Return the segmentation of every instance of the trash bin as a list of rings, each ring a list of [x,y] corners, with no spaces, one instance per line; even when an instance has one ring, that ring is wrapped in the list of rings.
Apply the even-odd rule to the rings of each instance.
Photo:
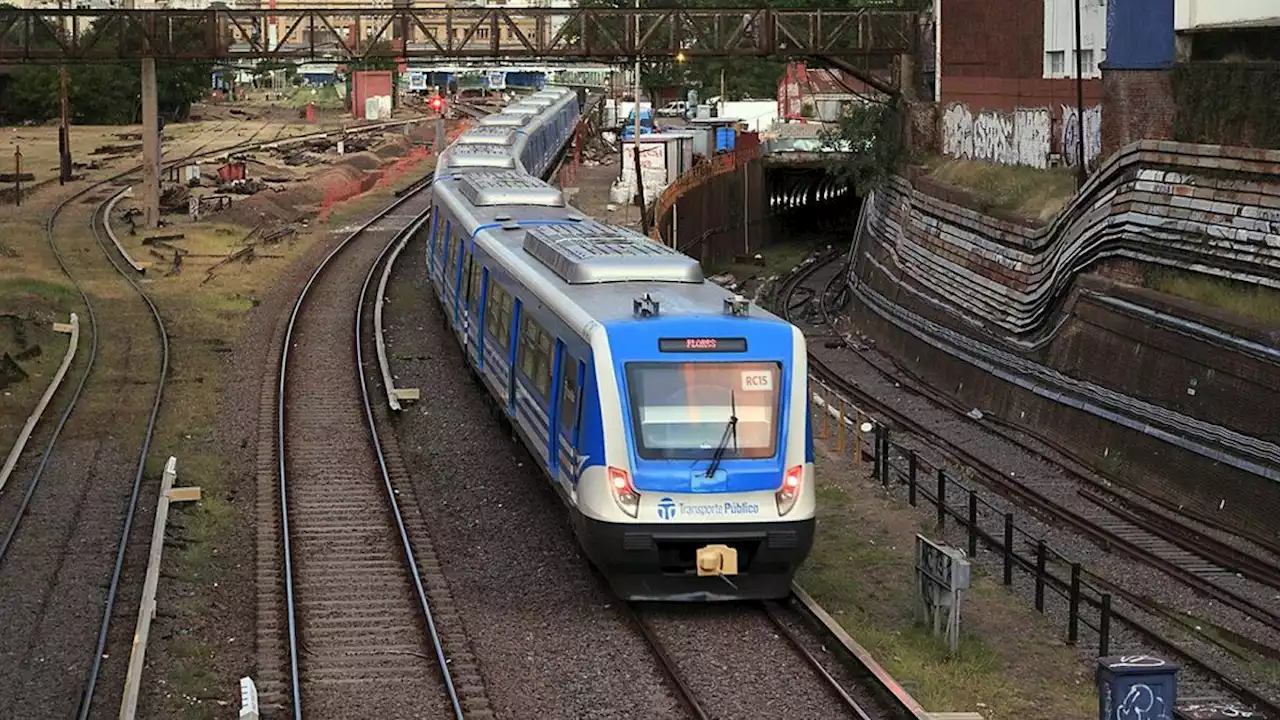
[[[1099,695],[1099,720],[1111,720],[1117,717],[1150,718],[1154,720],[1172,720],[1177,696],[1177,664],[1151,655],[1105,656],[1097,659],[1096,678]]]

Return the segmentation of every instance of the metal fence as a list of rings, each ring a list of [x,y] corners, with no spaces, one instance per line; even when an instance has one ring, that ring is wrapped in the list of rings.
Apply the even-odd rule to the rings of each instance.
[[[1067,612],[1066,643],[1078,645],[1082,626],[1098,634],[1098,657],[1109,656],[1112,614],[1112,595],[1082,578],[1082,565],[1050,546],[1044,539],[1019,527],[1015,514],[1001,509],[984,499],[977,490],[956,478],[954,473],[923,458],[915,451],[894,442],[889,427],[825,384],[813,379],[811,401],[822,417],[814,426],[815,439],[830,441],[838,455],[860,468],[870,456],[872,477],[887,490],[905,486],[909,505],[919,507],[922,501],[934,509],[937,530],[945,531],[949,523],[956,523],[965,535],[968,558],[976,558],[981,550],[1002,557],[1002,584],[1007,587],[1013,585],[1016,573],[1028,574],[1033,585],[1035,610],[1043,613],[1050,602],[1064,603]]]

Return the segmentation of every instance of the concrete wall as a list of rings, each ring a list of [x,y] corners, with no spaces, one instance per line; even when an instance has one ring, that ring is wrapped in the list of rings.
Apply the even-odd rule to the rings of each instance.
[[[1206,26],[1255,21],[1280,18],[1280,8],[1274,0],[1174,0],[1174,29],[1180,31]]]

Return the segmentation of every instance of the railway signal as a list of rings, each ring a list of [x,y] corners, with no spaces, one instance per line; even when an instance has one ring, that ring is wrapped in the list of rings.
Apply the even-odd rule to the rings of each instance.
[[[429,108],[434,112],[439,113],[443,113],[445,102],[443,98],[439,95],[432,95],[428,101]]]

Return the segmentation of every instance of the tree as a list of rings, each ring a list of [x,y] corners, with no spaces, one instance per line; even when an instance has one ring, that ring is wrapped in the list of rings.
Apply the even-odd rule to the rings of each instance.
[[[140,112],[141,70],[139,61],[97,61],[68,64],[69,94],[68,98],[73,122],[81,124],[126,124],[138,121]],[[0,100],[4,120],[8,122],[43,122],[58,116],[60,109],[58,72],[55,65],[25,64],[16,68]],[[186,117],[192,103],[204,96],[210,84],[212,64],[207,62],[157,63],[157,99],[161,115],[174,119]],[[139,45],[144,41],[135,27],[132,32],[122,34],[113,29],[98,39],[96,48],[106,50]],[[200,43],[200,27],[179,27],[173,39],[175,45]],[[30,39],[33,45],[53,48],[57,41],[48,33],[35,33]]]
[[[823,129],[818,136],[827,148],[840,151],[826,167],[828,173],[863,194],[879,187],[895,173],[904,154],[902,130],[903,114],[900,100],[889,104],[872,102],[847,104],[837,124]]]

